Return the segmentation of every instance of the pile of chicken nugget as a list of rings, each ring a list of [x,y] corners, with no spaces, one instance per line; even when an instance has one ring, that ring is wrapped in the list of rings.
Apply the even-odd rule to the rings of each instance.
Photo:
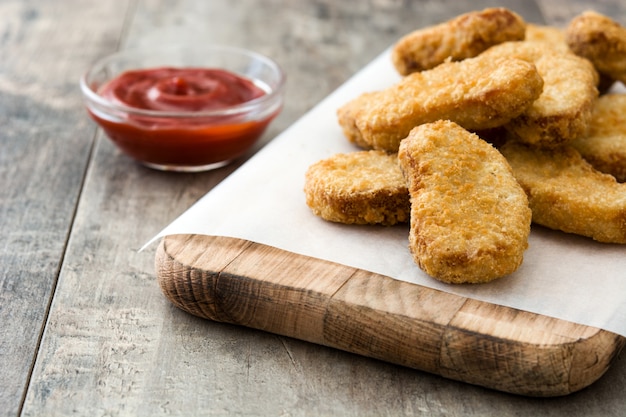
[[[461,15],[445,22],[411,32],[397,41],[392,50],[392,62],[402,79],[387,89],[362,93],[337,110],[337,120],[346,138],[361,149],[331,156],[308,167],[305,178],[306,203],[316,215],[331,222],[390,226],[408,222],[409,248],[417,265],[430,276],[445,283],[485,283],[511,274],[522,264],[532,223],[592,239],[603,244],[626,244],[626,96],[611,88],[617,83],[626,83],[626,27],[608,17],[590,10],[578,15],[564,29],[527,23],[516,12],[503,8],[491,8]]]

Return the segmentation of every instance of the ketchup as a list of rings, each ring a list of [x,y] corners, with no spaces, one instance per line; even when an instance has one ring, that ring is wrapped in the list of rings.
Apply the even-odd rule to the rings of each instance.
[[[184,111],[198,111],[213,110],[244,103],[264,95],[266,92],[249,80],[231,72],[219,69],[203,68],[156,68],[152,69],[127,71],[105,85],[99,92],[102,97],[108,99],[112,102],[139,109],[177,112]]]
[[[120,113],[113,117],[91,109],[91,114],[115,143],[130,156],[140,161],[159,166],[200,166],[218,163],[240,156],[259,138],[280,109],[275,109],[268,114],[261,111],[262,118],[250,117],[240,112],[212,114],[202,113],[231,108],[262,97],[268,93],[248,79],[226,70],[209,68],[175,68],[165,67],[128,71],[123,73],[100,88],[98,94],[110,103],[128,107],[141,111]],[[154,112],[167,112],[171,114],[159,114]],[[180,112],[189,112],[183,116]]]

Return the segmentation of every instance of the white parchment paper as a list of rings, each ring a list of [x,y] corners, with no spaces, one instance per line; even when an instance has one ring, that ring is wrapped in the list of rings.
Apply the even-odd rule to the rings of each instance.
[[[399,80],[390,62],[389,51],[386,51],[259,152],[151,240],[148,244],[168,234],[202,234],[240,238],[298,253],[332,261],[463,296],[601,328],[626,336],[626,245],[601,244],[586,238],[533,226],[523,264],[514,274],[487,284],[454,286],[441,283],[427,276],[414,263],[408,248],[408,226],[381,227],[340,225],[324,221],[313,215],[306,205],[303,188],[305,170],[313,163],[336,153],[356,150],[343,136],[336,119],[336,109],[362,92],[384,88]]]

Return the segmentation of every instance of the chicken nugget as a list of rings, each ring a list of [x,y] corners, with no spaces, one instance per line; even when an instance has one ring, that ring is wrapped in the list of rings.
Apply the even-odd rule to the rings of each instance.
[[[529,147],[511,140],[499,149],[512,167],[514,175],[527,194],[532,212],[532,218],[534,223],[553,229],[589,237],[599,242],[616,243],[626,243],[626,184],[618,183],[613,176],[596,171],[571,145],[552,150]]]
[[[525,40],[529,42],[543,42],[548,46],[563,52],[569,52],[573,53],[566,41],[566,34],[565,30],[557,27],[528,23],[526,27],[526,36]],[[599,72],[598,90],[600,94],[604,94],[612,87],[616,80],[605,74]]]
[[[599,73],[619,81],[626,83],[626,28],[610,18],[593,11],[587,11],[572,19],[566,30],[566,42],[574,53],[591,61]]]
[[[528,246],[528,237],[530,233],[531,213],[526,195],[515,179],[507,162],[501,154],[488,143],[449,120],[417,126],[401,144],[398,156],[401,167],[409,185],[411,208],[409,245],[415,261],[426,273],[439,280],[449,283],[485,283],[514,272],[523,261],[523,254]]]
[[[543,42],[524,41],[520,42],[508,42],[493,47],[480,55],[484,58],[512,57],[526,60],[535,64],[538,71],[544,81],[543,91],[540,97],[523,113],[506,124],[506,128],[516,134],[522,142],[535,146],[550,148],[562,145],[586,134],[594,105],[598,96],[598,75],[589,61],[577,56],[570,52],[561,51]]]
[[[350,224],[378,224],[387,226],[408,222],[410,210],[408,189],[397,161],[397,155],[390,155],[381,151],[357,151],[357,152],[337,154],[311,165],[305,174],[305,185],[306,203],[317,216],[329,221]]]
[[[595,106],[588,135],[571,143],[591,165],[599,171],[613,175],[619,182],[626,182],[626,94],[613,93],[601,96]]]
[[[526,110],[541,94],[543,82],[533,63],[514,58],[492,59],[479,56],[461,61],[445,63],[431,70],[411,74],[389,88],[376,92],[365,93],[338,109],[338,120],[348,140],[366,149],[376,149],[391,152],[397,152],[401,140],[405,138],[413,127],[442,119],[451,120],[470,130],[484,130],[503,125]]]
[[[565,32],[563,29],[552,26],[534,24],[529,22],[526,27],[525,41],[534,42],[543,42],[551,47],[564,52],[570,52],[569,48],[565,40]]]
[[[481,11],[474,11],[456,17],[446,22],[415,31],[404,36],[395,44],[392,50],[392,61],[397,71],[402,75],[407,75],[413,72],[430,69],[448,60],[458,61],[476,56],[493,45],[507,41],[520,40],[524,39],[525,33],[525,22],[519,15],[505,8],[488,8]]]

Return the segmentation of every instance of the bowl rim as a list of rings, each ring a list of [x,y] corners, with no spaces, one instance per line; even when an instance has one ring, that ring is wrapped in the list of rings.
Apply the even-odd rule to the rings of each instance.
[[[195,118],[225,116],[232,116],[246,113],[262,107],[266,103],[272,104],[275,100],[280,100],[286,83],[286,74],[282,67],[273,59],[260,53],[245,48],[225,45],[206,45],[196,46],[187,44],[181,45],[176,44],[150,48],[131,48],[119,50],[95,60],[80,77],[79,86],[86,100],[104,109],[132,114],[137,116],[165,118]],[[119,103],[115,103],[103,98],[88,83],[88,76],[96,69],[111,61],[130,54],[149,56],[150,52],[162,53],[169,50],[182,50],[224,52],[244,55],[262,62],[274,71],[278,80],[275,87],[260,97],[239,104],[203,111],[166,111],[142,109]],[[257,80],[251,79],[255,84]],[[129,67],[128,71],[133,70]]]

